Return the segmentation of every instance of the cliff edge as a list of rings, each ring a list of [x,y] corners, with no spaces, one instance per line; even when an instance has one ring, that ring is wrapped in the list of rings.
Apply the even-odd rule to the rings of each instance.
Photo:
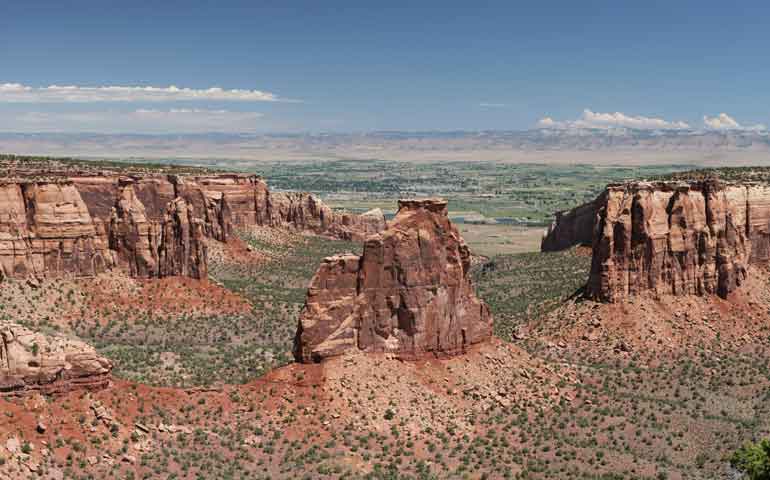
[[[153,278],[175,275],[203,278],[207,276],[206,238],[224,242],[231,236],[233,229],[259,225],[281,228],[358,241],[385,228],[385,220],[381,211],[358,215],[336,212],[309,193],[270,192],[265,181],[255,175],[239,174],[193,175],[113,172],[109,171],[39,171],[16,169],[0,179],[0,278],[29,278],[88,277],[117,267],[136,277]]]
[[[646,292],[656,295],[696,295],[715,294],[725,298],[743,283],[750,266],[766,265],[770,259],[770,186],[756,183],[724,183],[714,179],[692,181],[670,182],[634,182],[609,186],[597,200],[598,218],[593,236],[593,257],[586,295],[598,300],[613,302]]]

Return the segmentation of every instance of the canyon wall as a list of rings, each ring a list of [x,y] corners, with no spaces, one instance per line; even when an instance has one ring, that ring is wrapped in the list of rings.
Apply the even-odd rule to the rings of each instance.
[[[596,201],[592,201],[579,206],[567,211],[556,212],[554,220],[546,232],[541,242],[541,251],[548,252],[564,250],[573,246],[580,245],[592,245],[594,228],[596,223],[598,207]]]
[[[16,178],[6,178],[0,182],[0,278],[90,276],[118,267],[134,276],[147,278],[180,275],[204,279],[207,275],[206,238],[227,242],[233,229],[257,225],[284,228],[358,241],[385,228],[382,212],[358,215],[336,213],[310,194],[271,192],[259,176],[240,174],[187,175],[143,174],[132,175],[90,171],[86,172],[17,172]]]
[[[770,259],[770,186],[758,184],[728,184],[713,180],[686,182],[638,182],[609,186],[597,200],[598,218],[593,237],[593,258],[587,289],[587,296],[604,301],[619,301],[638,294],[667,295],[716,294],[724,298],[739,287],[746,277],[749,266],[767,264]]]
[[[489,339],[492,334],[492,317],[486,304],[476,297],[470,278],[470,252],[457,230],[448,219],[446,201],[435,199],[400,201],[398,213],[385,230],[366,239],[362,255],[344,254],[324,259],[309,287],[305,306],[300,316],[295,342],[295,358],[301,362],[313,362],[352,351],[392,353],[402,358],[415,358],[427,353],[452,355],[464,352],[469,346]]]

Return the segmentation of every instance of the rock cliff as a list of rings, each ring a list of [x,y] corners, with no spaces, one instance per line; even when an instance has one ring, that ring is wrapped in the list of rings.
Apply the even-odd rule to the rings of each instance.
[[[592,245],[594,228],[597,216],[597,206],[595,200],[579,206],[567,211],[556,212],[554,221],[549,227],[544,236],[541,243],[541,251],[545,252],[560,251],[578,245]]]
[[[645,292],[655,295],[694,295],[717,294],[724,298],[741,285],[751,265],[766,265],[770,259],[770,186],[762,184],[726,184],[713,179],[687,182],[638,182],[609,186],[597,200],[598,218],[593,239],[593,260],[586,293],[591,297],[605,301],[617,301]]]
[[[107,386],[112,365],[108,360],[97,355],[92,347],[80,341],[58,336],[48,337],[32,331],[14,323],[0,322],[0,396],[25,394],[31,391],[39,391],[47,394],[64,392],[77,388],[95,389]]]
[[[231,235],[233,229],[259,225],[291,229],[352,240],[362,240],[367,235],[384,229],[385,221],[381,211],[361,216],[337,213],[310,194],[271,192],[264,181],[255,175],[237,174],[193,175],[84,171],[49,172],[15,171],[13,178],[0,179],[0,278],[90,276],[118,266],[136,277],[159,277],[178,274],[203,279],[207,274],[206,237],[225,242]]]
[[[384,231],[366,238],[362,255],[346,254],[325,258],[311,282],[305,306],[300,316],[295,342],[295,358],[301,362],[314,362],[352,350],[368,352],[389,352],[404,358],[415,358],[427,353],[451,355],[461,353],[469,346],[489,339],[492,334],[492,317],[486,304],[476,297],[469,275],[470,261],[469,249],[447,217],[446,201],[436,199],[400,201],[397,215]]]

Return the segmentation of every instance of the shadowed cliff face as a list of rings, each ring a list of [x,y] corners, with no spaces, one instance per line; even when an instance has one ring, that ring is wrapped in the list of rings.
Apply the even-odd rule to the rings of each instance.
[[[399,202],[399,212],[385,231],[366,239],[362,256],[347,254],[326,258],[311,282],[305,306],[300,317],[295,344],[295,357],[302,362],[318,361],[353,350],[368,352],[390,352],[404,358],[414,358],[427,353],[460,354],[469,346],[489,339],[492,333],[492,317],[486,304],[476,297],[469,277],[470,253],[455,227],[448,220],[445,200],[428,199]]]
[[[381,211],[359,216],[336,213],[309,193],[271,193],[265,182],[255,175],[221,174],[208,176],[95,174],[90,172],[81,175],[46,172],[48,179],[30,181],[18,180],[0,184],[0,278],[91,276],[118,266],[136,277],[160,277],[176,274],[204,279],[207,275],[205,237],[225,242],[234,228],[260,225],[291,229],[353,240],[361,240],[367,235],[384,229],[385,221]]]
[[[616,301],[645,292],[661,295],[717,294],[724,298],[741,285],[750,265],[766,265],[770,259],[770,187],[762,185],[728,185],[713,181],[683,183],[651,183],[641,182],[611,186],[597,199],[599,217],[594,234],[592,267],[587,289],[588,296],[605,301]]]
[[[564,250],[577,245],[592,245],[594,228],[597,220],[597,201],[592,201],[579,206],[567,211],[556,213],[554,221],[548,228],[541,242],[541,251],[546,252],[550,252]]]

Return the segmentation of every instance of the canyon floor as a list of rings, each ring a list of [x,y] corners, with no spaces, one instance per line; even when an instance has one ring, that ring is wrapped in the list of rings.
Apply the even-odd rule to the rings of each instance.
[[[39,329],[72,333],[91,343],[116,364],[112,386],[102,391],[0,400],[0,472],[8,478],[592,478],[684,479],[731,478],[726,456],[746,440],[770,432],[770,333],[766,324],[769,291],[766,282],[755,282],[740,299],[665,302],[646,299],[611,307],[574,298],[584,281],[590,258],[581,248],[559,253],[523,253],[478,260],[473,272],[479,295],[489,303],[495,316],[498,340],[455,358],[427,358],[411,364],[383,355],[353,355],[309,365],[290,363],[291,343],[306,284],[323,255],[361,248],[355,244],[255,227],[212,252],[211,280],[140,280],[112,274],[91,280],[32,283],[12,281],[2,289],[2,314]]]
[[[474,227],[505,230],[504,224],[459,222],[473,252],[473,278],[478,294],[489,306],[495,318],[495,339],[451,359],[431,356],[409,363],[384,354],[346,355],[317,364],[294,364],[291,346],[308,284],[322,258],[340,252],[361,252],[361,244],[261,227],[238,229],[226,244],[208,240],[209,278],[138,279],[114,272],[87,279],[33,281],[5,279],[0,290],[0,317],[46,333],[57,332],[83,339],[114,363],[113,382],[104,390],[0,398],[0,478],[16,479],[188,479],[366,478],[371,479],[735,479],[727,458],[741,443],[770,435],[770,289],[767,272],[754,269],[744,287],[729,297],[637,298],[613,304],[594,303],[580,296],[591,264],[591,250],[582,246],[558,253],[535,253],[535,226],[516,225],[528,233],[495,243]],[[582,178],[569,189],[564,182],[583,167],[568,166],[552,179],[545,167],[501,166],[509,174],[499,182],[531,180],[525,190],[486,200],[474,187],[460,191],[455,214],[515,217],[526,208],[536,220],[547,209],[589,196],[596,181]],[[339,198],[340,203],[367,209],[395,193]],[[500,171],[476,164],[486,188],[492,188]],[[541,199],[500,212],[503,202],[516,196]],[[556,196],[531,197],[534,191],[562,192]],[[297,176],[311,183],[313,168]],[[425,171],[420,186],[435,181]],[[439,173],[444,180],[453,178],[451,169]],[[613,175],[638,174],[620,168]]]

